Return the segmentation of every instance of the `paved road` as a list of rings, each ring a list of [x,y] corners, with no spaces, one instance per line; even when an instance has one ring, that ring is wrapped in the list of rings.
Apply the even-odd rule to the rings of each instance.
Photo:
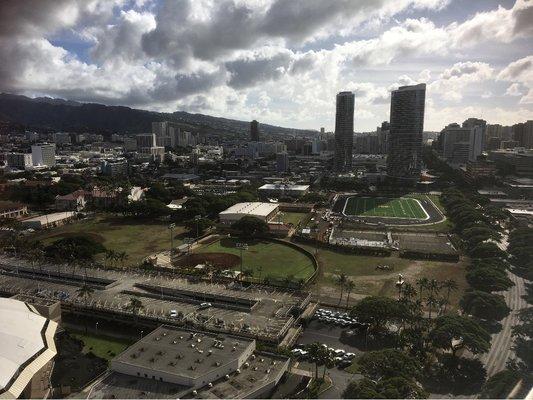
[[[525,285],[527,281],[521,278],[508,271],[508,276],[515,285],[507,291],[502,293],[508,306],[511,310],[510,314],[501,321],[502,329],[496,334],[492,335],[492,342],[490,351],[481,357],[487,369],[487,376],[491,376],[505,368],[507,361],[515,357],[514,353],[511,348],[513,344],[512,331],[512,327],[518,324],[518,311],[527,307],[527,303],[522,297],[525,293]],[[498,247],[507,252],[508,242],[508,232],[503,235]]]
[[[503,293],[506,302],[511,310],[511,312],[506,318],[501,321],[502,329],[496,334],[492,335],[492,343],[490,351],[481,358],[487,369],[487,376],[491,376],[504,369],[508,360],[514,358],[514,354],[511,348],[513,343],[512,332],[512,327],[518,323],[518,311],[526,307],[527,303],[522,297],[525,293],[525,280],[509,272],[509,278],[514,282],[515,286]]]

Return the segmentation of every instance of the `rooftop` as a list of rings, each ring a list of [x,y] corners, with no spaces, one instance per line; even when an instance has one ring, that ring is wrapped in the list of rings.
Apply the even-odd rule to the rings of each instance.
[[[220,213],[221,216],[227,214],[236,214],[257,215],[266,217],[267,216],[278,208],[278,203],[254,202],[246,202],[244,203],[239,203],[232,206],[225,210]]]
[[[117,356],[113,361],[164,372],[170,374],[197,379],[210,371],[237,359],[249,346],[253,344],[254,340],[225,335],[219,335],[189,331],[165,325],[155,330]]]

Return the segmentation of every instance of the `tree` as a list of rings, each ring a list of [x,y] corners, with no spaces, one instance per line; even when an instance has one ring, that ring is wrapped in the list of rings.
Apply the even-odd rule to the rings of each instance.
[[[452,279],[448,279],[443,282],[442,286],[446,291],[446,295],[445,299],[446,301],[444,305],[443,313],[447,312],[446,311],[447,306],[449,303],[451,292],[457,290],[458,287],[456,282]]]
[[[401,377],[396,377],[376,382],[364,377],[361,381],[351,381],[341,395],[343,398],[352,399],[381,399],[379,398],[396,399],[402,398],[407,399],[422,399],[428,397],[428,393],[426,392],[412,380]]]
[[[502,399],[507,397],[513,388],[520,379],[521,375],[516,371],[508,369],[505,369],[495,374],[488,379],[483,386],[479,398],[486,399]]]
[[[506,317],[509,313],[510,309],[505,302],[503,296],[475,290],[474,291],[466,292],[460,302],[461,307],[465,313],[469,314],[481,319],[491,321],[499,321]]]
[[[416,284],[419,288],[419,296],[420,302],[422,299],[424,290],[425,290],[428,288],[429,282],[428,278],[424,277],[422,277],[416,281]]]
[[[355,284],[353,280],[349,279],[348,278],[345,284],[347,296],[346,303],[346,309],[348,309],[349,305],[350,295],[354,288],[355,288]]]
[[[268,226],[266,222],[258,218],[250,216],[245,216],[231,225],[232,228],[238,231],[241,236],[246,237],[254,237],[266,234],[269,230]]]
[[[488,292],[499,291],[505,291],[514,285],[507,275],[506,272],[496,268],[487,266],[478,266],[480,267],[471,268],[466,274],[466,280],[474,289]]]
[[[318,380],[318,366],[320,362],[322,347],[319,342],[314,342],[307,346],[307,350],[309,353],[309,359],[315,366],[315,379]]]
[[[417,379],[421,378],[422,366],[418,360],[408,355],[403,351],[395,349],[384,349],[384,350],[365,352],[357,359],[356,363],[359,371],[366,376],[374,380],[386,379],[399,376],[409,379],[412,378]]]
[[[491,257],[506,258],[506,253],[499,248],[495,243],[489,242],[484,242],[477,245],[470,250],[470,256],[475,258],[486,257]]]
[[[135,321],[137,321],[139,311],[143,309],[144,307],[141,300],[135,296],[131,296],[133,297],[130,297],[130,301],[126,308],[130,311],[131,311],[134,316]]]
[[[184,224],[185,226],[190,232],[193,232],[195,236],[199,236],[212,226],[213,226],[213,222],[209,219],[207,218],[195,218],[187,220]]]
[[[76,290],[77,295],[83,299],[85,305],[87,306],[88,300],[92,295],[94,293],[94,289],[86,284],[83,285]]]
[[[519,311],[518,315],[520,323],[513,327],[513,336],[515,340],[513,349],[520,360],[519,366],[521,370],[527,373],[533,372],[533,307],[529,307]]]
[[[479,392],[486,378],[486,370],[483,364],[480,360],[476,359],[461,357],[457,357],[451,354],[444,354],[439,357],[438,363],[434,364],[431,373],[433,384],[436,384],[438,388],[434,388],[436,391],[457,394],[471,394]]]
[[[374,329],[378,331],[383,329],[386,323],[398,321],[407,317],[408,313],[407,307],[402,303],[388,297],[376,296],[370,296],[363,299],[352,309],[351,314],[357,317],[360,322],[369,323]]]
[[[484,329],[472,318],[455,314],[438,316],[434,321],[434,325],[428,336],[431,343],[435,348],[450,351],[455,358],[457,351],[465,348],[475,355],[489,351],[491,338],[489,333]]]
[[[346,274],[342,273],[341,274],[336,276],[335,279],[337,285],[339,286],[340,290],[340,296],[338,304],[340,305],[342,298],[344,289],[347,279],[347,278]]]

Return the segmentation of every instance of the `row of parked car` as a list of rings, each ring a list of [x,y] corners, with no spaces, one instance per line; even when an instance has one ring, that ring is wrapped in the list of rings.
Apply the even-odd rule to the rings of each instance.
[[[336,366],[340,368],[345,368],[351,365],[353,360],[357,354],[348,352],[342,349],[336,349],[328,346],[324,344],[320,345],[331,354],[333,359]],[[296,345],[294,349],[291,350],[292,356],[300,360],[307,361],[311,361],[308,349],[308,345]]]
[[[343,327],[350,327],[359,328],[364,327],[365,324],[360,322],[355,318],[344,312],[334,311],[326,309],[318,309],[315,313],[314,317],[318,320],[325,323],[334,324]]]

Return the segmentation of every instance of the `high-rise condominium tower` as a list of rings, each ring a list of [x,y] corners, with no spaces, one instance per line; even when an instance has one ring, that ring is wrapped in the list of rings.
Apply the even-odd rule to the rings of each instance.
[[[420,176],[421,168],[422,135],[423,131],[426,84],[420,84],[411,86],[403,86],[391,92],[390,129],[388,143],[387,170],[387,175],[399,183],[407,184],[407,185],[416,183]]]
[[[259,142],[259,125],[258,121],[254,120],[252,120],[250,126],[250,140],[254,142]]]
[[[344,172],[350,170],[352,166],[353,138],[354,128],[354,107],[355,97],[352,92],[339,92],[336,97],[336,109],[335,132],[335,156],[334,160],[335,170],[339,172]]]

